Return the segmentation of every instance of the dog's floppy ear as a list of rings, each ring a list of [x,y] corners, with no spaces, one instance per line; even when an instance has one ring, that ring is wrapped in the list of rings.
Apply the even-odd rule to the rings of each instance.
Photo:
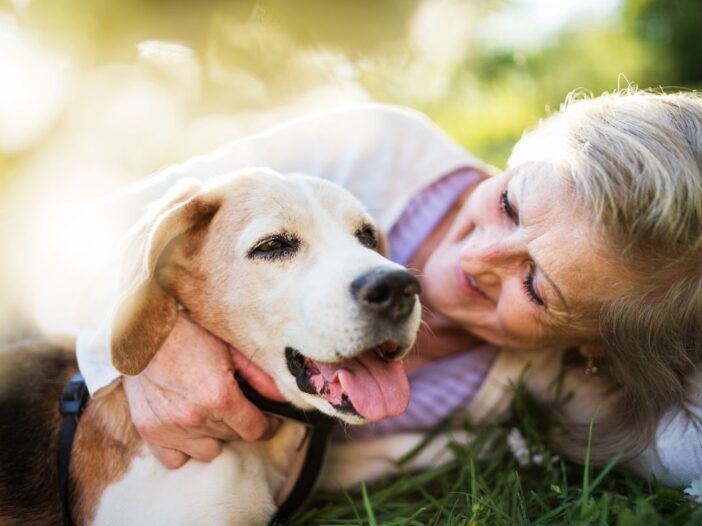
[[[148,364],[171,331],[178,317],[178,306],[176,298],[160,286],[155,277],[161,256],[172,241],[193,228],[207,226],[221,205],[214,195],[207,195],[197,180],[181,180],[165,197],[154,204],[142,221],[135,225],[126,236],[121,248],[122,260],[120,286],[120,294],[112,319],[110,339],[112,364],[123,374],[138,375]]]

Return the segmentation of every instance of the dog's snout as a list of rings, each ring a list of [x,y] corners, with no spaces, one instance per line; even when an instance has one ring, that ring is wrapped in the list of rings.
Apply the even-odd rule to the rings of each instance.
[[[419,282],[408,272],[404,270],[377,268],[369,271],[356,278],[351,285],[351,292],[353,296],[360,304],[378,314],[396,321],[406,318],[413,310],[417,295],[420,291]]]

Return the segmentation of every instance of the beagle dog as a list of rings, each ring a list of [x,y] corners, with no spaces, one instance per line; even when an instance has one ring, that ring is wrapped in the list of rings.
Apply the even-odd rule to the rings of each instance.
[[[218,177],[206,184],[184,179],[150,208],[145,217],[129,231],[123,246],[119,298],[109,319],[112,362],[122,374],[137,375],[148,365],[174,325],[182,308],[199,324],[233,346],[273,377],[279,389],[298,409],[317,410],[350,424],[361,424],[403,412],[409,400],[409,385],[400,361],[412,346],[420,323],[419,283],[402,267],[382,257],[383,243],[373,219],[357,200],[344,189],[320,179],[302,175],[283,176],[266,169],[252,169]],[[255,525],[268,523],[294,480],[298,464],[296,451],[304,438],[305,426],[286,420],[273,439],[261,443],[228,442],[216,459],[208,463],[191,460],[175,471],[162,467],[148,451],[132,424],[124,391],[120,385],[89,402],[76,432],[71,459],[71,515],[76,524],[117,525]],[[60,417],[57,410],[60,390],[76,369],[73,354],[40,342],[0,353],[0,524],[60,524],[56,461]]]

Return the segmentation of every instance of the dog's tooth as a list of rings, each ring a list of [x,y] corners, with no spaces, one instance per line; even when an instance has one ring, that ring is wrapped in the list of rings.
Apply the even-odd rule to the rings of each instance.
[[[386,359],[384,351],[382,350],[380,346],[377,346],[374,348],[374,352],[381,360],[386,361]]]
[[[338,380],[341,386],[343,392],[347,391],[346,390],[346,386],[344,381],[345,375],[337,375]]]

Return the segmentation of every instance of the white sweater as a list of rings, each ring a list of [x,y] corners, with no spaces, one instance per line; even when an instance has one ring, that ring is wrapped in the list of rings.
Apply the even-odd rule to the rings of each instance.
[[[344,186],[359,198],[386,232],[390,229],[414,194],[449,172],[462,167],[475,167],[487,171],[491,170],[453,142],[422,114],[390,106],[370,104],[331,111],[290,122],[243,140],[237,141],[213,153],[164,170],[130,187],[106,204],[102,210],[116,227],[110,235],[115,238],[108,245],[117,250],[119,238],[145,211],[147,205],[162,195],[182,176],[203,180],[250,166],[266,166],[282,173],[304,173],[325,178]],[[702,474],[702,370],[689,379],[689,395],[684,407],[672,409],[661,422],[655,440],[644,454],[629,463],[627,467],[644,476],[654,475],[669,485],[686,484]],[[560,368],[560,353],[524,353],[502,350],[467,413],[476,422],[496,421],[506,416],[511,400],[510,383],[517,380],[527,364],[531,362],[527,384],[538,396],[547,396],[548,387]],[[117,382],[120,375],[111,365],[105,322],[113,296],[114,268],[106,267],[97,272],[90,286],[90,302],[83,295],[80,302],[90,306],[90,311],[80,316],[85,328],[79,335],[77,347],[78,363],[92,394]],[[595,399],[573,406],[587,418],[595,406],[607,400]],[[106,261],[118,259],[106,257]]]

